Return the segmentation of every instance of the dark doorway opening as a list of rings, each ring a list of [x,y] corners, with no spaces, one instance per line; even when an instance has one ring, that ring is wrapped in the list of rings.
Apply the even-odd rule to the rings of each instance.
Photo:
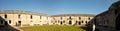
[[[9,20],[9,24],[11,24],[11,20]]]
[[[72,21],[70,19],[69,24],[72,24]]]
[[[78,24],[78,22],[77,20],[75,24]]]
[[[0,24],[3,24],[5,22],[1,20],[0,19]]]
[[[119,14],[116,19],[115,24],[116,22],[116,29],[119,30],[120,30],[120,14]]]
[[[8,25],[8,23],[9,22],[5,21],[5,25]]]
[[[81,22],[79,20],[78,25],[81,25]]]
[[[21,26],[21,21],[18,21],[18,26]]]
[[[61,24],[64,24],[62,23],[64,22],[60,21]]]

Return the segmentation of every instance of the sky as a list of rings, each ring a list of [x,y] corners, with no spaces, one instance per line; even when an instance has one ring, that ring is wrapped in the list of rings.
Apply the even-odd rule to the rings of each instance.
[[[42,13],[51,15],[60,14],[98,14],[103,12],[107,10],[108,10],[108,9],[111,5],[113,3],[119,0],[0,0],[0,10],[15,10],[28,11]]]

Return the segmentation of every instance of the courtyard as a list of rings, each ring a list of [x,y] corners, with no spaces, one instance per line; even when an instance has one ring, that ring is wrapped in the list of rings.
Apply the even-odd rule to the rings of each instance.
[[[88,27],[83,25],[79,26],[74,26],[62,25],[45,25],[41,26],[31,26],[21,27],[19,28],[25,31],[87,31],[91,28]]]

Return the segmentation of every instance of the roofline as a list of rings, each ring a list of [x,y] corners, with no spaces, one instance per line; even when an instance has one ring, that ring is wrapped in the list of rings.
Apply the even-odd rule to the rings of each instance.
[[[46,14],[34,12],[26,11],[14,10],[0,10],[0,14],[25,14],[36,15],[40,15],[49,16]]]
[[[90,16],[94,17],[96,15],[92,14],[59,14],[57,15],[51,15],[51,17],[55,17],[66,16]]]
[[[0,10],[0,14],[25,14],[36,15],[40,15],[47,16],[54,17],[67,16],[90,16],[94,17],[96,15],[94,14],[63,14],[51,15],[40,13],[27,11],[14,10]]]

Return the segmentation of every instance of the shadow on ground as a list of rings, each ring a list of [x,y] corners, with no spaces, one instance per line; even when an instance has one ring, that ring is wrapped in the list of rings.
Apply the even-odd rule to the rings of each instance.
[[[82,27],[79,27],[87,31],[92,31],[90,27],[86,26]]]
[[[4,20],[0,15],[0,31],[18,31],[20,30],[16,29],[13,27],[7,24],[9,23],[6,21],[5,22],[5,18]]]

